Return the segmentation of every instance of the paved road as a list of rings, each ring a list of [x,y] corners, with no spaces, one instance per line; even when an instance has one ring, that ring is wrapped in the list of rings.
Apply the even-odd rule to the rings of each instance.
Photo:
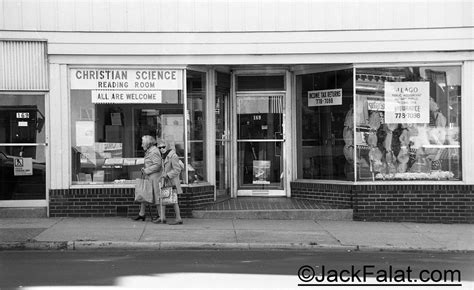
[[[319,252],[285,251],[156,251],[71,251],[67,252],[55,251],[18,251],[0,252],[0,287],[65,286],[84,286],[88,288],[96,286],[127,287],[172,287],[170,286],[215,288],[232,287],[241,287],[298,288],[298,284],[304,283],[296,276],[302,265],[307,265],[320,274],[324,268],[327,273],[330,268],[335,271],[350,270],[352,265],[358,270],[367,265],[373,265],[370,271],[389,270],[390,265],[394,270],[405,271],[409,265],[413,273],[419,273],[423,270],[433,271],[460,270],[462,288],[472,289],[474,278],[474,253],[419,253],[323,251]],[[412,278],[418,279],[418,274],[412,274]],[[303,277],[307,277],[312,273],[306,272]],[[367,281],[374,282],[374,275]],[[461,289],[461,287],[448,287],[452,289]]]

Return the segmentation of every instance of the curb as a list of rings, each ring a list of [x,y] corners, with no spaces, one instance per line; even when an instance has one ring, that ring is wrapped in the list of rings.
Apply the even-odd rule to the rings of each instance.
[[[76,251],[85,250],[104,250],[109,249],[114,250],[112,249],[127,250],[160,250],[160,242],[128,242],[118,241],[120,242],[114,241],[71,241],[68,245],[68,250],[78,250]]]
[[[27,242],[4,242],[0,243],[0,251],[13,250],[68,250],[70,246],[70,242],[62,241],[52,242],[25,241]]]
[[[357,246],[357,251],[366,252],[372,252],[376,251],[385,252],[429,252],[438,253],[442,252],[451,253],[474,253],[474,250],[463,249],[458,249],[436,248],[421,248],[405,247],[383,246]]]
[[[65,250],[70,251],[93,250],[185,250],[316,250],[328,250],[328,249],[340,251],[356,251],[358,246],[330,245],[315,245],[299,243],[220,243],[198,242],[136,242],[114,241],[53,241],[49,242],[45,241],[28,241],[26,242],[6,242],[0,243],[0,251],[31,250]]]
[[[0,251],[33,250],[52,250],[75,251],[100,250],[293,250],[322,251],[326,250],[351,252],[355,251],[370,252],[378,251],[393,252],[453,252],[474,253],[474,250],[457,250],[438,248],[410,248],[370,246],[348,245],[318,244],[314,245],[310,244],[296,243],[219,243],[197,242],[136,242],[114,241],[53,241],[49,242],[45,241],[27,241],[25,242],[4,242],[0,243]]]

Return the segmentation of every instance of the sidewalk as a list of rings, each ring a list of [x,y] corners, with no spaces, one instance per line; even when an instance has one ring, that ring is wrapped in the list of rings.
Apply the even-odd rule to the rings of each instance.
[[[87,250],[111,248],[118,249],[239,249],[278,249],[319,250],[326,249],[350,251],[355,250],[422,251],[474,251],[474,225],[466,224],[429,224],[340,221],[282,220],[208,219],[184,219],[184,225],[153,224],[149,221],[143,222],[136,222],[124,217],[112,218],[60,218],[26,219],[8,218],[0,219],[0,250],[38,249],[75,250]]]

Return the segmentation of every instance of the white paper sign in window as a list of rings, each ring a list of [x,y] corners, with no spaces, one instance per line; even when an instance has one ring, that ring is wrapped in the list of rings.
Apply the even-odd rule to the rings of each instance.
[[[254,160],[253,163],[253,184],[270,184],[269,178],[270,178],[271,161],[263,160]]]
[[[385,123],[429,123],[429,82],[385,82],[384,90],[385,104]]]
[[[325,106],[342,105],[342,89],[333,89],[329,90],[324,90],[308,91],[308,107],[317,106]]]
[[[93,121],[76,121],[76,146],[91,146],[94,144],[95,130],[94,125],[95,127],[95,122]]]
[[[16,157],[14,159],[14,176],[24,176],[33,175],[32,164],[32,158],[28,158]]]

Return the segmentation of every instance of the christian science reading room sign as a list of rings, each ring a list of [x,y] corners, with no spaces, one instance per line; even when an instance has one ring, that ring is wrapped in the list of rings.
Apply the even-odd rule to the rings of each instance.
[[[385,104],[385,123],[429,123],[429,82],[385,82],[384,92]]]
[[[71,89],[91,90],[92,103],[98,104],[103,103],[162,103],[162,90],[181,90],[183,87],[183,75],[182,70],[174,69],[145,69],[141,70],[133,69],[71,69]]]

